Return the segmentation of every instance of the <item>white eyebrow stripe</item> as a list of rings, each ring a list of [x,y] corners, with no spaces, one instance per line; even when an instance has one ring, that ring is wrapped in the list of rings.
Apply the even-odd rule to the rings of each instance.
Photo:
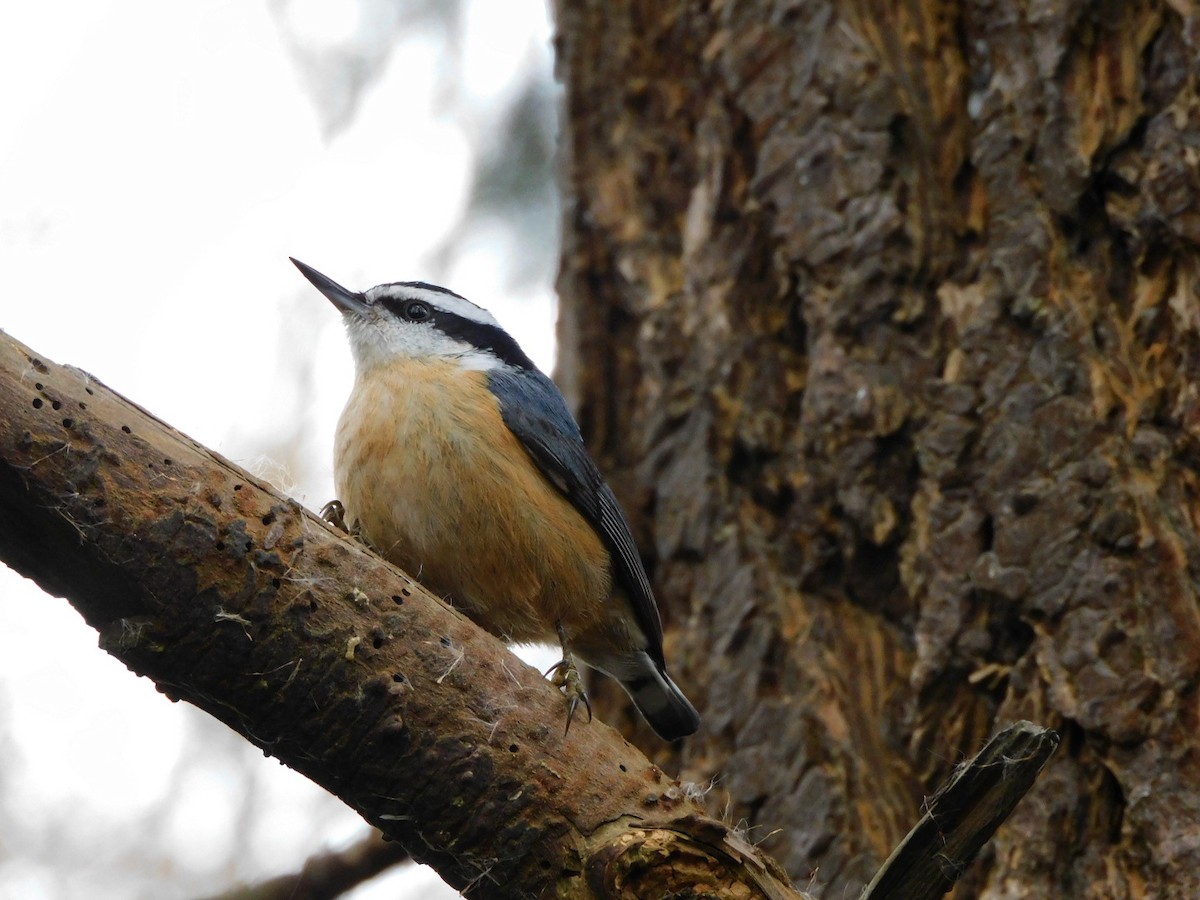
[[[379,285],[367,290],[366,295],[368,302],[373,304],[385,298],[421,300],[438,309],[481,324],[499,327],[499,323],[490,312],[463,298],[451,293],[401,283]]]

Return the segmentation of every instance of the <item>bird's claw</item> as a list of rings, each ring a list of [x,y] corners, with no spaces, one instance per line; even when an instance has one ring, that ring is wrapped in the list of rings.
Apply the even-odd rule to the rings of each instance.
[[[320,515],[321,519],[344,533],[349,534],[350,531],[345,522],[345,509],[341,501],[335,499],[330,501],[323,506],[320,511]]]
[[[328,502],[320,510],[321,519],[343,533],[353,538],[378,553],[378,549],[365,538],[361,531],[360,523],[355,519],[349,526],[345,519],[345,508],[341,501],[335,499]]]
[[[591,705],[580,674],[572,657],[568,653],[563,659],[549,668],[545,674],[555,686],[559,688],[569,701],[564,736],[568,733],[575,714],[581,702],[587,711],[587,722],[591,722],[593,717]]]

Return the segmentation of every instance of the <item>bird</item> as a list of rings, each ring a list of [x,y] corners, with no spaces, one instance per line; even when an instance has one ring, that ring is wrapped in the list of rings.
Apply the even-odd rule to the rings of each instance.
[[[341,312],[354,361],[354,385],[336,428],[333,468],[338,511],[346,527],[436,595],[447,599],[484,629],[511,643],[559,643],[564,658],[547,673],[568,697],[567,732],[581,700],[592,715],[575,660],[618,680],[652,730],[668,741],[696,733],[700,715],[667,673],[659,611],[629,525],[615,496],[588,451],[562,394],[488,311],[446,288],[419,281],[384,283],[361,292],[349,290],[308,265],[289,257],[305,278]]]

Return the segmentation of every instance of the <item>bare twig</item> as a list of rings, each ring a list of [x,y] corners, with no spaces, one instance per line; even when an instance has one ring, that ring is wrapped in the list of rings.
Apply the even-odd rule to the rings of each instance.
[[[975,757],[962,765],[926,804],[926,813],[889,857],[862,894],[863,900],[919,900],[943,896],[961,876],[969,864],[1026,793],[1059,744],[1059,734],[1022,720],[997,733]]]

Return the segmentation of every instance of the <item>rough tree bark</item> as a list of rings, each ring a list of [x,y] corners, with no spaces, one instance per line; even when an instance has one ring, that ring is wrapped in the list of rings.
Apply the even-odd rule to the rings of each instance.
[[[926,791],[999,722],[1025,717],[1062,730],[1066,746],[958,896],[1200,897],[1200,591],[1200,310],[1195,289],[1200,268],[1200,22],[1190,1],[1019,3],[1012,0],[693,3],[563,0],[557,3],[559,73],[567,89],[561,381],[578,400],[583,429],[637,520],[667,620],[667,658],[704,717],[701,733],[676,748],[658,747],[657,762],[689,779],[721,778],[708,802],[745,821],[797,880],[854,892],[903,833]],[[599,684],[596,699],[608,720],[625,699]]]

